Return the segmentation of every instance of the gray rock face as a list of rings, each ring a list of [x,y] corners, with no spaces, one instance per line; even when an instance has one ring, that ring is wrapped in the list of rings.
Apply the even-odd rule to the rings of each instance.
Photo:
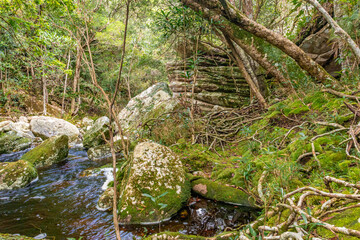
[[[129,102],[125,108],[119,113],[118,118],[121,124],[124,131],[128,131],[132,132],[136,130],[142,123],[152,115],[157,112],[162,113],[169,111],[174,107],[173,104],[169,104],[172,99],[172,93],[169,87],[166,83],[158,83],[149,88],[133,98]]]
[[[24,187],[36,179],[38,175],[36,170],[31,163],[27,162],[28,161],[18,160],[20,161],[12,162],[4,162],[0,163],[0,190],[12,189]]]
[[[59,136],[55,136],[50,138],[46,140],[41,144],[28,152],[21,157],[21,160],[25,160],[33,164],[35,168],[42,167],[46,167],[59,162],[65,159],[68,155],[69,147],[68,149],[69,137],[66,135]]]
[[[236,66],[231,66],[230,62],[227,61],[227,58],[216,54],[213,56],[220,59],[216,62],[209,60],[202,63],[198,66],[198,71],[194,91],[194,98],[197,105],[203,110],[210,110],[215,106],[219,106],[223,108],[232,108],[242,106],[249,100],[250,92],[248,85],[246,81],[239,70]],[[193,79],[184,77],[184,63],[169,63],[167,66],[168,77],[170,82],[170,87],[175,96],[186,96],[190,99],[192,96]],[[264,78],[264,74],[258,73],[257,78]]]
[[[187,201],[190,196],[190,184],[187,180],[185,174],[185,170],[179,158],[167,147],[151,142],[144,142],[137,145],[134,150],[133,160],[124,171],[124,176],[121,182],[121,188],[119,200],[119,214],[120,222],[126,224],[143,224],[160,222],[168,219],[182,208],[183,204]]]
[[[104,116],[102,117],[101,117],[96,120],[88,131],[86,131],[83,137],[83,145],[85,148],[89,148],[94,147],[105,144],[105,139],[104,141],[103,135],[103,133],[107,139],[109,136],[109,131],[108,126],[110,122],[108,117]]]
[[[333,76],[337,76],[338,74],[337,72],[341,70],[341,66],[335,62],[335,52],[333,48],[334,40],[330,40],[331,36],[331,28],[328,24],[317,32],[309,36],[301,42],[300,48],[306,52],[310,57],[324,68],[328,72]]]
[[[74,125],[62,119],[60,119],[52,117],[38,116],[39,117],[32,117],[30,124],[31,131],[33,132],[35,136],[38,136],[44,139],[49,138],[55,136],[63,135],[67,135],[69,137],[70,141],[70,142],[75,141],[78,137],[80,133],[77,127]]]

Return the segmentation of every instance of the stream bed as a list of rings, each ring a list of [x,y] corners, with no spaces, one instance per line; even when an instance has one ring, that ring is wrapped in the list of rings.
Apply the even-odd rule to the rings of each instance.
[[[40,235],[53,239],[65,239],[82,237],[82,240],[115,239],[115,236],[111,212],[102,212],[95,207],[100,195],[104,190],[100,189],[106,180],[106,176],[86,177],[81,177],[81,173],[86,169],[102,165],[87,158],[87,153],[82,149],[71,148],[67,160],[45,169],[39,170],[39,179],[25,188],[0,192],[0,233],[6,233],[26,235],[32,237]],[[212,236],[221,232],[228,227],[232,227],[247,223],[254,219],[254,213],[244,208],[224,204],[193,196],[186,207],[170,220],[159,225],[142,225],[120,226],[122,240],[136,239],[162,231],[172,231],[195,235]],[[0,156],[0,162],[17,161],[26,151]]]

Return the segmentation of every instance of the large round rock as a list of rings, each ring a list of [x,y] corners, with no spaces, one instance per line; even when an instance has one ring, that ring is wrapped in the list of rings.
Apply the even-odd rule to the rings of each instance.
[[[125,170],[125,174],[121,183],[121,192],[119,200],[119,221],[124,224],[145,224],[161,222],[167,220],[173,215],[177,213],[190,196],[190,185],[185,176],[185,171],[179,158],[167,147],[151,142],[144,142],[139,144],[135,147],[132,161]]]
[[[67,135],[69,138],[71,142],[77,139],[80,133],[77,127],[74,125],[62,119],[60,119],[52,117],[39,116],[37,117],[32,117],[32,119],[30,123],[31,130],[35,135],[44,139],[49,138],[55,136],[63,135]]]
[[[68,145],[69,139],[67,135],[58,136],[52,137],[46,140],[41,144],[23,155],[21,159],[27,161],[31,163],[36,167],[46,167],[59,162],[65,159],[68,155],[69,150]]]
[[[38,175],[36,170],[31,163],[27,162],[28,161],[18,160],[20,161],[12,162],[4,162],[0,163],[0,190],[12,189],[24,187],[32,181],[36,179]]]

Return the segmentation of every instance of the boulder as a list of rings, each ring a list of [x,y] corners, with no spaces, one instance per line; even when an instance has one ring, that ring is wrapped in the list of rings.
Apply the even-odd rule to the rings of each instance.
[[[27,138],[35,138],[34,134],[30,131],[30,124],[26,122],[21,121],[17,122],[8,121],[4,121],[0,123],[0,133],[1,131],[3,132],[12,131],[16,132],[19,136]]]
[[[69,147],[68,148],[69,141],[69,137],[66,135],[62,135],[60,136],[55,136],[50,138],[46,140],[41,144],[28,152],[22,156],[21,160],[25,160],[33,164],[36,168],[41,167],[46,167],[59,162],[65,159],[68,155]]]
[[[0,190],[12,189],[24,187],[36,179],[38,175],[36,170],[31,163],[27,162],[28,161],[18,160],[20,161],[12,162],[1,162],[0,165]]]
[[[40,116],[36,116],[38,117],[32,117],[30,124],[31,131],[33,132],[35,136],[41,137],[42,139],[46,139],[54,136],[67,135],[69,138],[70,142],[77,140],[78,137],[80,133],[77,127],[74,125],[62,119],[60,119],[52,117]]]
[[[139,144],[135,147],[132,160],[124,170],[122,175],[121,186],[119,201],[119,222],[125,224],[144,224],[157,223],[168,220],[182,208],[183,204],[187,201],[190,196],[190,185],[185,175],[185,170],[178,156],[173,153],[169,148],[152,142],[144,142]]]
[[[126,106],[118,115],[118,118],[121,124],[124,131],[132,132],[144,123],[149,117],[149,115],[153,115],[154,112],[159,112],[163,113],[168,111],[172,111],[173,105],[168,103],[172,98],[172,93],[169,87],[166,83],[159,83],[152,86],[138,95],[131,99]]]
[[[33,141],[31,138],[24,137],[19,134],[18,132],[13,131],[3,132],[5,131],[0,132],[0,154],[4,154],[22,150],[26,149],[30,147]]]
[[[341,67],[336,61],[336,49],[332,46],[336,43],[336,39],[332,39],[331,32],[331,28],[329,24],[327,24],[320,30],[310,35],[304,39],[299,47],[311,57],[315,61],[319,64],[328,72],[335,77],[339,76],[339,71],[341,71]]]
[[[219,201],[230,204],[248,207],[256,208],[254,201],[252,201],[249,195],[242,191],[238,189],[223,185],[219,183],[209,180],[202,178],[191,181],[192,190],[199,195],[212,200]]]
[[[99,161],[104,160],[110,158],[111,158],[111,151],[110,147],[106,144],[102,145],[101,145],[89,148],[87,152],[88,158],[93,161]]]
[[[86,131],[83,137],[83,145],[85,148],[89,148],[105,144],[105,139],[104,141],[103,135],[103,133],[107,139],[109,136],[109,131],[108,126],[110,122],[109,118],[105,116],[104,116],[102,117],[101,117],[96,120],[88,131]]]
[[[97,203],[97,209],[103,211],[111,210],[113,205],[113,199],[114,191],[113,187],[109,187],[111,188],[107,188],[100,197]]]

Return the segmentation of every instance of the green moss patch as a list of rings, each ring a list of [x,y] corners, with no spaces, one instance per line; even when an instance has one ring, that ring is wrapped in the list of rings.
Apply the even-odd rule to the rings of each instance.
[[[57,163],[63,160],[67,157],[69,149],[68,146],[69,138],[67,135],[65,135],[52,137],[46,140],[41,144],[28,152],[22,156],[21,160],[25,160],[33,164],[36,168],[49,166],[55,163]]]
[[[255,207],[254,203],[248,195],[242,191],[238,189],[230,187],[205,179],[198,179],[191,182],[192,190],[196,193],[206,198],[227,203],[237,205],[249,207]]]

